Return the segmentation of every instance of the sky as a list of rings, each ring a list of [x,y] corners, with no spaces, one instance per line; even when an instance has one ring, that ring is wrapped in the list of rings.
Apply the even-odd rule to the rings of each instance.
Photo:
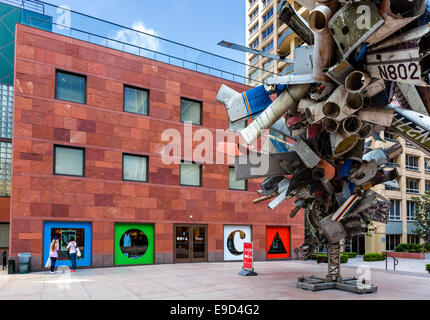
[[[245,61],[245,54],[240,52],[218,46],[219,41],[224,40],[244,45],[246,41],[245,23],[246,19],[245,6],[245,0],[45,0],[45,2],[57,5],[67,5],[72,10],[129,27],[131,27],[206,51],[239,61]],[[123,40],[128,34],[115,35]],[[76,19],[71,21],[73,27],[76,23]]]

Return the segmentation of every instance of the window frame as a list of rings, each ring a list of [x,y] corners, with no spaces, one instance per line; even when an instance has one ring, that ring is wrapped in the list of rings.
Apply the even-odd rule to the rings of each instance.
[[[264,25],[274,16],[274,12],[273,7],[272,8],[266,11],[265,14],[262,15],[263,25]],[[270,11],[271,13],[272,14],[268,17],[267,17]]]
[[[150,89],[145,88],[141,87],[133,86],[134,85],[123,84],[123,112],[124,112],[136,115],[145,116],[150,116]],[[135,90],[143,91],[147,93],[147,114],[137,113],[125,110],[125,89],[127,88]]]
[[[269,4],[270,4],[272,0],[262,0],[262,3],[264,8]]]
[[[179,166],[179,185],[181,186],[190,187],[201,188],[203,183],[202,184],[202,179],[203,165],[200,163],[199,163],[192,161],[181,160],[181,162]],[[182,184],[181,182],[182,168],[182,164],[194,164],[199,166],[199,185],[194,185]]]
[[[407,178],[406,181],[406,192],[412,194],[419,194],[420,192],[420,179],[412,178]],[[409,182],[411,182],[416,183],[417,189],[410,188]]]
[[[252,68],[253,67],[260,61],[260,59],[258,55],[254,55],[250,60],[249,58],[249,64]],[[253,64],[253,60],[255,59],[255,61]]]
[[[405,156],[405,168],[408,170],[417,172],[421,171],[419,169],[420,157],[418,156],[407,154]],[[416,161],[416,166],[409,163],[411,162],[410,160],[415,163],[415,159]]]
[[[58,176],[78,177],[82,177],[81,178],[86,176],[86,148],[73,146],[62,145],[58,144],[54,144],[53,147],[53,154],[54,152],[53,160],[53,175]],[[56,149],[57,147],[62,148],[69,149],[82,150],[83,152],[83,158],[82,160],[83,164],[82,175],[76,175],[60,173],[56,173],[56,162],[57,154]]]
[[[235,130],[231,128],[232,123],[229,120],[228,123],[228,130],[235,133],[239,133],[241,131],[239,130],[240,131]],[[248,126],[248,119],[244,119],[237,122],[238,123],[244,122],[245,124],[244,128],[242,129],[240,129],[242,130]]]
[[[395,134],[388,132],[384,131],[384,140],[391,142],[397,142],[397,139],[395,138]]]
[[[259,21],[258,21],[250,28],[249,29],[249,36],[251,36],[255,34],[259,29],[260,28],[259,23]]]
[[[424,160],[424,169],[425,173],[430,174],[430,158],[425,157]]]
[[[250,43],[249,47],[252,49],[256,49],[256,47],[258,47],[260,43],[259,42],[259,37],[255,37],[257,38],[251,43]]]
[[[55,69],[55,88],[54,99],[57,100],[80,104],[87,105],[87,101],[88,83],[88,76],[86,75],[73,72],[61,69]],[[77,102],[64,99],[58,98],[58,75],[59,73],[82,78],[85,80],[84,98],[84,102]]]
[[[395,222],[401,221],[401,207],[402,201],[398,199],[390,199],[391,203],[391,205],[389,215],[389,221],[397,221]],[[396,208],[397,208],[398,213],[398,217],[397,215],[393,216],[397,218],[394,219],[391,215],[391,208],[393,208],[393,212],[395,207]],[[393,204],[396,203],[396,205]],[[394,212],[395,214],[396,212],[396,211]]]
[[[182,100],[186,100],[191,102],[198,103],[200,106],[200,115],[199,124],[192,123],[192,125],[201,126],[203,126],[203,101],[200,101],[195,99],[183,97],[181,95],[180,100],[180,121],[181,123],[185,123],[186,122],[182,120]]]
[[[259,12],[259,7],[256,8],[256,9],[251,12],[248,16],[249,16],[249,22],[248,22],[249,24],[254,21],[254,19],[258,16]],[[255,12],[255,16],[254,14]]]
[[[274,27],[273,22],[270,26],[263,30],[262,35],[263,41],[269,37],[273,32],[274,31]],[[266,32],[270,29],[271,29],[270,33],[268,33]]]
[[[386,249],[388,251],[394,251],[396,246],[397,247],[400,243],[401,245],[402,236],[401,234],[386,234]],[[390,239],[393,238],[394,248],[387,248],[388,247],[389,247],[391,242]],[[398,239],[398,244],[397,242]]]
[[[406,206],[406,220],[407,222],[411,222],[415,221],[415,217],[416,203],[414,201],[408,200],[407,199]],[[413,215],[411,212],[410,207],[409,209],[409,204],[413,204]]]
[[[234,170],[234,167],[233,166],[229,166],[228,169],[228,190],[237,191],[243,191],[247,192],[248,190],[248,181],[249,180],[245,179],[245,188],[243,189],[239,189],[231,188],[230,185],[230,176],[229,172],[231,168],[232,169]]]
[[[147,155],[143,155],[128,153],[123,153],[122,156],[122,181],[132,182],[141,183],[149,183],[149,156]],[[125,168],[124,163],[124,158],[125,156],[129,156],[142,158],[146,158],[146,174],[145,181],[138,180],[126,179],[124,176],[124,172]]]
[[[274,42],[272,39],[268,44],[267,42],[267,46],[266,44],[262,49],[263,52],[266,52],[270,53],[274,48]],[[272,47],[269,50],[267,49],[270,45]]]

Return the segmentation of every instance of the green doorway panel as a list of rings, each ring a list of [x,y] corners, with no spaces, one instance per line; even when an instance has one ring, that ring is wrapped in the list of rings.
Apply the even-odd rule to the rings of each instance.
[[[150,224],[128,224],[117,223],[115,226],[115,243],[114,250],[115,258],[114,256],[115,265],[129,265],[154,264],[154,225]],[[125,232],[129,231],[135,229],[142,231],[146,236],[148,240],[148,247],[146,251],[141,258],[129,258],[125,256],[120,247],[120,241]]]

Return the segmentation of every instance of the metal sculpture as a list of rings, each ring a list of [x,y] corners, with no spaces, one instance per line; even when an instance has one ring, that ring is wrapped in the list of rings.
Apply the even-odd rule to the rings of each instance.
[[[261,185],[262,198],[256,199],[255,204],[270,199],[268,207],[273,210],[284,200],[294,198],[296,207],[290,214],[292,218],[303,208],[311,232],[297,253],[308,259],[319,246],[328,246],[328,273],[327,278],[301,277],[297,283],[298,287],[311,290],[334,288],[360,293],[376,292],[377,288],[371,285],[360,286],[355,279],[342,279],[340,272],[340,241],[367,232],[371,221],[387,223],[391,200],[370,189],[381,183],[398,187],[398,167],[391,160],[403,152],[400,144],[384,149],[372,150],[366,147],[365,138],[374,137],[380,139],[379,132],[389,131],[399,134],[425,151],[430,153],[430,108],[426,100],[430,85],[430,19],[426,0],[360,0],[318,0],[300,2],[310,9],[309,21],[304,20],[286,0],[278,11],[279,18],[291,27],[307,45],[295,55],[295,73],[266,79],[264,84],[241,94],[223,85],[217,96],[218,101],[225,104],[231,122],[254,118],[253,122],[240,133],[249,146],[263,135],[266,129],[275,130],[287,137],[282,146],[277,143],[272,144],[276,152],[267,154],[263,151],[249,151],[236,156],[235,179],[266,178]],[[266,166],[260,166],[248,160],[256,154],[265,158]],[[401,107],[391,105],[395,96],[400,101]],[[241,150],[250,150],[245,146],[241,146]],[[312,61],[308,65],[302,61]]]

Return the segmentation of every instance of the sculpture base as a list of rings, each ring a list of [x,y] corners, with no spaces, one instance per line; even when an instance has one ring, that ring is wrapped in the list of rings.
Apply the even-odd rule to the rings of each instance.
[[[374,293],[377,291],[377,287],[372,285],[370,286],[357,286],[357,279],[355,278],[340,280],[336,282],[330,281],[329,282],[324,279],[312,276],[310,277],[303,277],[299,278],[296,284],[297,288],[301,288],[306,290],[315,291],[326,290],[331,289],[335,289],[352,292],[359,294],[370,293]]]
[[[238,274],[242,276],[254,276],[259,275],[255,272],[246,270],[241,270]]]

